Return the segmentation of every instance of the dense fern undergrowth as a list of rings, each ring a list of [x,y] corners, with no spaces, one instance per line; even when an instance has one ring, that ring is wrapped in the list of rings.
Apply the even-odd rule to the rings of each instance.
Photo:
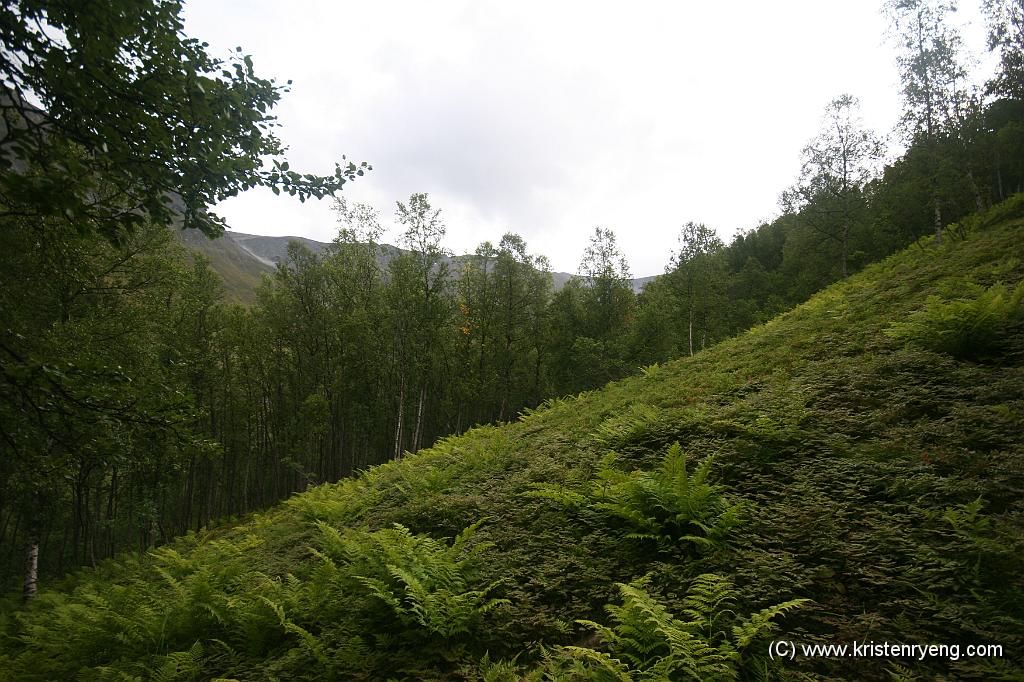
[[[816,295],[807,303],[759,328],[684,360],[652,367],[598,391],[555,400],[505,426],[479,428],[353,478],[313,489],[240,524],[186,537],[143,557],[127,556],[66,578],[26,607],[11,596],[0,615],[0,678],[13,680],[650,679],[1024,679],[1024,318],[1024,221],[1006,218],[1005,207],[973,220],[937,245],[930,238]],[[960,644],[962,656],[769,659],[768,643],[775,638],[800,643]],[[967,657],[968,644],[1002,644],[1002,656]]]

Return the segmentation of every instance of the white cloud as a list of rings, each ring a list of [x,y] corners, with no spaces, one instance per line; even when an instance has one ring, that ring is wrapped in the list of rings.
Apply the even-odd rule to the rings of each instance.
[[[375,170],[346,189],[350,199],[372,203],[390,219],[396,201],[425,190],[448,219],[450,248],[461,253],[510,229],[524,235],[533,250],[549,256],[557,270],[573,271],[594,225],[613,227],[636,275],[658,274],[667,262],[680,223],[697,219],[717,228],[724,239],[775,215],[777,194],[797,175],[799,148],[815,133],[824,104],[844,91],[861,97],[867,123],[886,133],[895,123],[900,107],[893,49],[883,42],[885,23],[875,3],[830,1],[707,3],[514,2],[220,2],[205,0],[186,5],[186,33],[209,42],[215,55],[239,45],[253,56],[259,74],[295,82],[278,111],[292,167],[326,173],[342,155],[372,163]],[[237,231],[331,239],[335,227],[327,201],[304,204],[255,190],[219,207]]]

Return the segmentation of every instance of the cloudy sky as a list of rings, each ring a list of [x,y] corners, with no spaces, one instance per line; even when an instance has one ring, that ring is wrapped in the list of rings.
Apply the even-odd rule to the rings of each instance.
[[[778,214],[777,195],[797,176],[800,149],[817,131],[825,104],[844,91],[861,98],[864,121],[883,134],[891,131],[900,113],[899,81],[879,2],[871,0],[809,0],[713,2],[589,2],[373,1],[192,0],[186,3],[186,33],[210,43],[210,53],[224,57],[235,45],[252,55],[259,75],[294,81],[277,112],[293,170],[327,173],[342,156],[372,163],[374,171],[345,188],[346,197],[378,207],[387,226],[393,226],[395,201],[426,191],[447,221],[447,247],[460,254],[509,230],[522,234],[533,251],[549,256],[555,270],[574,272],[594,226],[612,227],[636,277],[663,272],[681,224],[692,219],[713,226],[724,240]],[[236,231],[331,240],[336,228],[329,201],[306,203],[256,190],[222,204],[218,209]],[[981,51],[983,27],[973,6],[958,13],[969,46]],[[399,232],[392,227],[386,237],[394,243]]]

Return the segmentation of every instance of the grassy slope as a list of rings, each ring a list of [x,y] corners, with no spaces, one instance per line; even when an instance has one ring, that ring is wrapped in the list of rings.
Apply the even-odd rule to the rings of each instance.
[[[494,610],[455,663],[432,659],[433,652],[402,652],[449,676],[485,651],[529,665],[539,642],[554,645],[585,642],[585,630],[571,623],[578,618],[604,619],[601,607],[615,596],[614,583],[651,573],[651,591],[676,612],[686,587],[698,573],[714,571],[732,577],[740,593],[740,608],[750,610],[797,596],[815,601],[781,622],[788,639],[800,641],[987,642],[1005,645],[1004,660],[903,662],[914,675],[963,678],[1021,674],[1024,639],[1024,418],[1024,349],[1019,328],[1012,331],[1011,348],[999,362],[967,363],[892,340],[882,330],[922,306],[928,294],[957,295],[966,279],[985,286],[1001,281],[1013,286],[1024,277],[1024,233],[1019,219],[940,245],[916,246],[826,290],[796,309],[731,341],[582,396],[558,400],[506,427],[482,427],[359,477],[312,490],[244,524],[179,541],[176,554],[112,563],[69,579],[30,608],[0,621],[0,678],[62,679],[82,667],[110,665],[139,673],[184,665],[185,654],[161,658],[168,652],[191,650],[201,678],[296,679],[383,677],[393,657],[373,655],[372,633],[336,626],[369,603],[350,589],[316,603],[293,596],[322,577],[309,547],[325,548],[317,520],[338,527],[384,528],[396,522],[433,537],[452,537],[470,523],[489,517],[476,536],[494,544],[476,580],[507,579],[497,593],[512,605]],[[716,452],[715,475],[747,509],[731,548],[693,558],[681,550],[628,540],[614,523],[595,525],[547,500],[522,496],[534,481],[584,486],[611,445],[624,468],[653,468],[668,444],[679,441],[695,458]],[[888,680],[892,660],[797,660],[782,667],[784,677]],[[223,588],[225,608],[246,616],[234,619],[203,614],[211,581]],[[273,616],[269,602],[284,603],[296,628]],[[354,634],[370,648],[347,660]],[[967,504],[981,498],[981,511],[971,518]],[[105,678],[93,668],[84,678]]]
[[[228,302],[249,305],[255,302],[257,289],[263,274],[273,274],[274,267],[261,262],[241,248],[230,235],[226,234],[216,239],[209,239],[197,230],[175,230],[176,234],[189,248],[197,251],[209,260],[209,266],[222,278],[225,297]]]

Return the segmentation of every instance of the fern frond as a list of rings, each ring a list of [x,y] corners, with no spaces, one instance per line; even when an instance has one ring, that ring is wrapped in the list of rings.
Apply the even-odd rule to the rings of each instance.
[[[284,623],[285,632],[290,632],[297,635],[305,648],[314,656],[318,662],[326,666],[330,666],[330,661],[324,652],[323,645],[317,637],[302,627],[290,621]]]
[[[893,682],[916,682],[920,679],[913,674],[909,668],[893,663],[889,667],[886,671],[892,681]]]
[[[683,613],[691,619],[693,623],[702,629],[709,638],[713,635],[716,623],[725,614],[733,614],[732,610],[725,608],[733,603],[735,594],[732,583],[728,579],[718,575],[709,573],[697,576],[691,585],[683,602]]]
[[[651,377],[656,376],[659,372],[661,366],[657,362],[646,366],[642,366],[640,369],[641,374],[646,377]]]
[[[807,599],[794,599],[761,610],[735,626],[733,630],[733,638],[738,649],[742,649],[746,647],[759,636],[772,633],[777,629],[777,625],[772,620],[811,601]]]
[[[481,518],[461,531],[455,538],[451,548],[452,554],[457,555],[461,553],[466,548],[478,529],[486,523],[492,520],[490,516]]]
[[[181,679],[194,679],[201,672],[203,664],[203,647],[197,640],[188,651],[175,652],[165,655],[162,667],[150,671],[151,679],[155,682],[176,682]]]
[[[631,528],[626,537],[630,539],[691,545],[699,552],[723,546],[729,533],[740,521],[739,506],[731,504],[723,495],[721,486],[708,482],[714,461],[713,455],[703,459],[693,473],[689,473],[686,455],[678,442],[668,448],[659,467],[653,471],[636,471],[626,473],[614,468],[615,453],[608,453],[597,472],[588,493],[584,495],[544,484],[536,484],[532,496],[545,497],[576,507],[586,506],[604,515],[621,520]]]
[[[615,679],[667,680],[671,679],[738,680],[744,663],[740,653],[758,634],[766,632],[774,618],[807,602],[802,599],[792,600],[765,609],[741,621],[731,607],[736,595],[731,582],[716,574],[703,574],[694,580],[684,601],[684,613],[693,620],[679,621],[645,589],[650,580],[648,575],[627,584],[617,583],[622,603],[605,606],[613,622],[611,626],[584,620],[576,621],[596,632],[607,651],[600,652],[580,647],[566,648],[566,653],[599,666],[606,673],[624,676]],[[755,664],[762,659],[752,657]]]
[[[586,506],[589,501],[588,497],[558,485],[545,483],[531,483],[528,490],[522,493],[522,497],[541,499],[547,499],[557,503],[562,506],[570,508],[577,508]]]
[[[633,682],[628,666],[624,665],[621,661],[606,653],[583,647],[568,646],[561,649],[572,658],[595,665],[602,671],[612,676],[613,679],[623,682]]]

